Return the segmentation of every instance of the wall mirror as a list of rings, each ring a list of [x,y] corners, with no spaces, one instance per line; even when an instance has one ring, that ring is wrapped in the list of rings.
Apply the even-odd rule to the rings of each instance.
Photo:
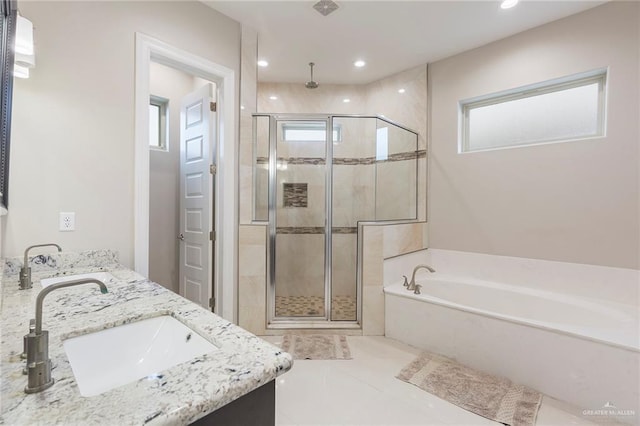
[[[0,12],[1,16],[0,39],[1,46],[0,53],[0,81],[1,85],[0,114],[0,203],[2,208],[7,209],[8,205],[9,154],[11,127],[11,116],[13,85],[14,44],[16,26],[17,10],[17,2],[13,0],[0,0]]]

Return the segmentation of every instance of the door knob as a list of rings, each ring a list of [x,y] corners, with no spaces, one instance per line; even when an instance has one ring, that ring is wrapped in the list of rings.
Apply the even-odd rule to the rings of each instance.
[[[180,233],[177,238],[182,241],[184,241],[184,235],[181,233]]]

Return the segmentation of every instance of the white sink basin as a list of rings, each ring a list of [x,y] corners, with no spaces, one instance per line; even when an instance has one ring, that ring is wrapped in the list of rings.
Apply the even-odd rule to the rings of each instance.
[[[40,281],[43,288],[58,283],[71,281],[75,280],[88,278],[92,278],[100,280],[104,282],[111,279],[116,279],[113,275],[107,272],[95,272],[93,273],[89,273],[58,277],[43,279]]]
[[[145,377],[155,378],[157,373],[176,365],[219,349],[169,314],[140,321],[65,340],[63,344],[82,396],[94,396]]]

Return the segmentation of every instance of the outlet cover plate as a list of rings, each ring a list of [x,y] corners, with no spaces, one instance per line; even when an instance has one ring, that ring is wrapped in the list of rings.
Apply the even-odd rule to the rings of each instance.
[[[60,212],[59,223],[59,231],[75,231],[75,212]]]

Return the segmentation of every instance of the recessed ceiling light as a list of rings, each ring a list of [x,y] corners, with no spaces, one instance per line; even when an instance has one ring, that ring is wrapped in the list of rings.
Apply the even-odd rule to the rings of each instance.
[[[405,93],[405,89],[403,88],[402,88],[398,90],[398,93],[402,94]]]
[[[241,110],[244,110],[245,108],[242,104],[240,107]]]
[[[268,98],[271,100],[277,100],[278,98],[277,96],[273,95]]]
[[[257,63],[258,66],[263,67],[267,67],[269,65],[268,61],[264,60],[259,60]]]
[[[343,100],[344,103],[349,103],[350,101],[350,99],[348,98],[346,98],[344,99]]]
[[[361,60],[358,60],[354,62],[354,66],[358,67],[361,68],[359,67],[364,67],[366,65],[365,61]]]
[[[508,9],[513,7],[516,6],[519,0],[503,0],[500,7],[503,9]]]

